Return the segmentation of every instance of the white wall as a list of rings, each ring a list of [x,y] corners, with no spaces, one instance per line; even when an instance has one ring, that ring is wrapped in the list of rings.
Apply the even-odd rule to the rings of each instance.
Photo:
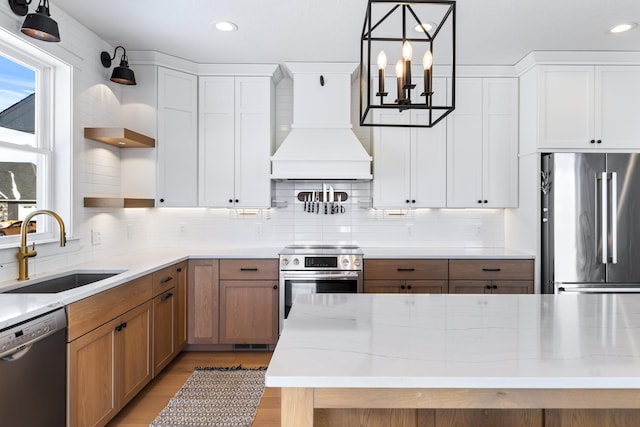
[[[204,247],[237,246],[282,246],[293,243],[351,243],[366,246],[410,246],[451,247],[474,246],[495,247],[504,245],[504,210],[418,210],[399,213],[360,208],[370,199],[370,185],[366,183],[334,183],[334,187],[348,192],[351,198],[343,215],[316,215],[303,212],[303,205],[294,199],[298,191],[312,189],[312,184],[294,183],[277,183],[275,198],[288,207],[257,211],[241,211],[222,209],[114,209],[100,210],[83,207],[83,197],[88,196],[120,196],[126,190],[129,196],[148,196],[155,191],[154,150],[136,149],[129,151],[84,139],[83,127],[126,126],[155,137],[154,114],[143,103],[135,106],[136,88],[121,86],[108,81],[111,70],[102,67],[98,57],[103,49],[113,53],[112,47],[60,10],[51,1],[51,13],[60,26],[62,43],[52,44],[30,39],[18,33],[23,18],[14,16],[6,3],[0,5],[0,27],[12,34],[68,63],[72,68],[73,119],[72,138],[73,197],[71,234],[75,237],[66,248],[59,248],[57,243],[38,244],[38,257],[30,259],[31,276],[137,248],[164,246]],[[276,141],[279,145],[288,133],[292,118],[293,85],[291,79],[285,78],[276,87]],[[17,278],[16,248],[0,248],[0,281]],[[358,127],[358,85],[355,81],[352,88],[352,117],[356,134],[370,153],[371,129]],[[140,66],[135,70],[138,80],[154,77],[151,68]],[[92,244],[92,231],[100,234],[100,244]],[[149,93],[141,93],[144,102],[153,103]],[[144,164],[135,177],[129,172]]]

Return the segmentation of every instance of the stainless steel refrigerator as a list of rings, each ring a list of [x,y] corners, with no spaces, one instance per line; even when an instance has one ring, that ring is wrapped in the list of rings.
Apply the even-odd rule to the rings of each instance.
[[[541,188],[542,204],[542,255],[541,264],[542,292],[547,293],[572,292],[640,292],[640,154],[616,153],[554,153],[542,155]]]

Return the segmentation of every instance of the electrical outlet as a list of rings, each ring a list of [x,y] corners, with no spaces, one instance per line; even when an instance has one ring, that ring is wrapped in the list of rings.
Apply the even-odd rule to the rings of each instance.
[[[93,246],[100,245],[101,243],[101,234],[100,232],[95,230],[91,230],[91,242]]]
[[[406,224],[406,231],[408,235],[412,234],[413,230],[413,224]]]
[[[133,238],[133,225],[131,224],[127,224],[126,230],[127,236],[127,240],[132,240]]]
[[[185,223],[179,223],[178,226],[178,230],[179,234],[181,237],[185,237],[187,232],[187,224]]]

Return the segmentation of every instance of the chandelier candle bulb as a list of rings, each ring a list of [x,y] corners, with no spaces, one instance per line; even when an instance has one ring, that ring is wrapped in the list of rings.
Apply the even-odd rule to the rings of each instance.
[[[424,79],[424,91],[423,95],[426,97],[426,101],[428,104],[430,100],[430,96],[432,93],[432,73],[431,73],[433,62],[433,57],[431,51],[427,51],[423,57]]]
[[[402,60],[398,60],[395,68],[397,79],[397,100],[398,102],[404,100],[403,79],[403,65]]]
[[[411,66],[412,52],[412,48],[409,42],[405,41],[402,47],[402,55],[404,62],[404,74],[403,79],[405,88],[411,88]]]
[[[384,70],[387,65],[387,59],[386,55],[384,51],[380,51],[380,52],[377,58],[377,64],[379,68],[379,79],[378,96],[384,96]]]

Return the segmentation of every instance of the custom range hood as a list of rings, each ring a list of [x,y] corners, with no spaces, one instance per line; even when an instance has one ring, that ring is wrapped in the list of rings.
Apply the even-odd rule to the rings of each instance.
[[[285,67],[293,80],[293,123],[289,134],[272,157],[272,179],[280,180],[371,180],[371,158],[353,132],[351,122],[351,83],[356,76],[357,63],[285,63]]]

